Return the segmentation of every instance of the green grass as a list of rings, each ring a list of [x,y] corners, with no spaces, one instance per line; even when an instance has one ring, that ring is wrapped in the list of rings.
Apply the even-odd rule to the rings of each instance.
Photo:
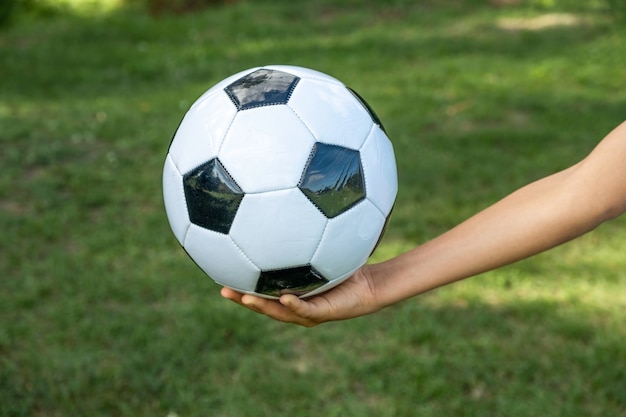
[[[384,122],[398,156],[400,191],[388,233],[373,260],[383,260],[437,235],[519,186],[576,162],[605,134],[624,119],[626,104],[626,29],[600,1],[521,2],[519,6],[495,7],[476,1],[377,2],[352,0],[343,2],[246,1],[189,15],[152,18],[134,11],[17,20],[0,34],[0,231],[0,416],[9,416],[403,416],[599,416],[626,416],[626,295],[626,218],[616,219],[583,238],[533,259],[429,293],[368,317],[306,329],[275,323],[220,299],[216,285],[206,278],[177,245],[165,218],[160,187],[162,165],[169,141],[184,111],[208,87],[231,73],[260,64],[281,63],[313,67],[342,79],[370,102]],[[549,24],[537,29],[536,19],[547,14]]]

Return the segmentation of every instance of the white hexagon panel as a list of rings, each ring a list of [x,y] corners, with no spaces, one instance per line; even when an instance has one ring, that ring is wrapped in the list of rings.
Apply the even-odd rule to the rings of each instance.
[[[289,293],[301,296],[311,296],[339,284],[365,263],[380,239],[392,209],[397,191],[396,167],[392,146],[378,117],[360,96],[333,77],[311,69],[292,66],[267,66],[246,70],[224,79],[201,96],[185,115],[171,143],[163,172],[163,192],[168,219],[176,238],[199,267],[217,282],[241,292],[273,298]]]
[[[233,240],[247,256],[253,262],[262,270],[282,269],[286,266],[299,266],[309,263],[320,242],[326,226],[327,218],[296,188],[258,194],[250,194],[245,196],[229,233]],[[249,233],[252,229],[256,233]]]
[[[246,255],[233,241],[227,234],[223,234],[192,224],[189,229],[183,246],[188,254],[202,270],[220,284],[228,286],[236,290],[249,292],[251,288],[255,288],[260,274],[260,269],[249,260]]]
[[[317,251],[313,257],[311,263],[322,275],[336,277],[335,280],[342,280],[350,275],[366,262],[373,251],[380,237],[381,231],[385,224],[386,218],[380,210],[370,201],[366,200],[356,206],[346,215],[330,219]]]
[[[289,106],[295,111],[313,133],[318,141],[331,144],[335,144],[354,149],[359,149],[370,131],[373,123],[371,116],[361,104],[345,86],[325,81],[315,80],[302,80],[289,102]]]
[[[180,172],[185,173],[217,155],[228,128],[232,125],[232,121],[237,113],[237,109],[230,101],[226,95],[219,91],[211,94],[196,102],[185,115],[171,142],[169,154]],[[195,150],[190,153],[190,149]]]
[[[256,193],[291,188],[297,185],[302,173],[302,169],[310,154],[315,138],[288,106],[266,106],[238,112],[219,152],[219,157],[245,193]]]

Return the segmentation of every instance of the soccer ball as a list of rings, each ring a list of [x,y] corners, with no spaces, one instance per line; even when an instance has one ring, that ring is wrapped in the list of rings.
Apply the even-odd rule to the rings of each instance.
[[[396,165],[392,146],[379,119],[363,99],[334,77],[310,69],[291,66],[266,66],[246,70],[223,80],[203,94],[186,113],[171,142],[163,169],[163,189],[165,206],[170,226],[179,243],[200,268],[217,283],[240,292],[275,298],[287,292],[305,297],[322,292],[342,282],[367,261],[381,237],[393,206],[397,191]]]

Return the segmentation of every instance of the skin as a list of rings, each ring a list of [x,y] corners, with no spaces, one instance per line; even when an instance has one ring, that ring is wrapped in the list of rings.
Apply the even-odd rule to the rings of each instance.
[[[244,295],[227,288],[220,291],[223,297],[252,310],[277,320],[309,327],[325,322],[352,318],[373,313],[393,304],[439,287],[501,267],[545,251],[587,233],[601,224],[626,212],[626,121],[607,135],[585,159],[562,171],[526,185],[445,233],[405,253],[381,263],[364,266],[340,285],[320,295],[307,299],[301,299],[293,295],[284,295],[278,300],[270,300],[250,295]]]

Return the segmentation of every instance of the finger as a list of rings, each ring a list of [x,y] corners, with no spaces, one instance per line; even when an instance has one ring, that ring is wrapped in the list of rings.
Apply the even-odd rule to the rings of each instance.
[[[304,318],[309,318],[310,312],[308,307],[308,303],[296,296],[291,294],[287,294],[282,296],[279,300],[280,303],[295,314]]]
[[[267,299],[250,295],[244,295],[242,298],[242,304],[247,307],[257,312],[279,321],[310,327],[318,323],[311,321],[306,318],[299,316],[286,306],[280,303],[279,300],[275,300]]]
[[[238,304],[242,305],[241,299],[243,295],[243,294],[226,287],[223,287],[220,292],[220,293],[222,297],[230,300],[237,303]]]
[[[276,300],[267,299],[251,295],[244,295],[241,299],[242,304],[246,307],[257,312],[278,320],[288,322],[293,322],[293,314]]]
[[[238,304],[256,312],[265,314],[264,311],[267,307],[264,302],[264,299],[252,295],[241,293],[226,287],[221,289],[220,293],[223,297],[232,301]]]
[[[230,300],[242,306],[261,314],[267,314],[266,311],[272,311],[271,305],[272,301],[268,300],[258,297],[252,295],[240,293],[236,291],[226,287],[221,289],[220,293],[222,297]]]
[[[256,312],[263,314],[267,314],[266,311],[271,310],[271,304],[274,303],[273,301],[263,298],[248,294],[244,294],[241,298],[242,305]]]
[[[243,294],[226,287],[221,289],[221,296],[253,311],[283,322],[297,324],[308,327],[310,327],[318,323],[309,320],[294,313],[291,309],[275,300],[271,300],[247,294]],[[298,300],[300,299],[295,296],[291,296]]]
[[[294,295],[289,294],[281,296],[279,302],[285,307],[295,316],[299,317],[301,322],[306,322],[308,326],[319,324],[323,321],[322,316],[323,312],[319,303],[322,298],[317,298],[309,300],[304,300]]]

